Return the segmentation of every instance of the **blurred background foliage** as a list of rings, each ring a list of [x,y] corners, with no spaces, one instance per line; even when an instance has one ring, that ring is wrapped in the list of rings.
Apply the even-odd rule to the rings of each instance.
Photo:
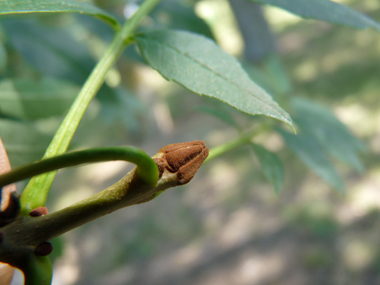
[[[380,284],[380,202],[378,191],[380,184],[380,105],[377,94],[380,89],[380,37],[374,30],[358,30],[300,18],[277,8],[263,6],[263,16],[272,32],[264,42],[268,44],[249,56],[242,31],[227,0],[175,1],[168,0],[161,3],[142,25],[141,30],[166,27],[189,30],[214,39],[224,49],[238,58],[254,80],[266,88],[292,117],[298,126],[298,136],[293,136],[284,126],[264,117],[250,117],[214,100],[197,96],[175,84],[168,82],[146,65],[133,44],[127,49],[115,68],[110,71],[105,84],[90,107],[74,138],[71,149],[116,145],[132,145],[140,147],[152,155],[161,147],[170,143],[201,139],[211,147],[227,142],[248,130],[260,130],[254,138],[255,145],[242,147],[206,163],[189,185],[171,190],[149,203],[124,209],[75,230],[54,241],[56,258],[53,284]],[[13,167],[41,158],[70,104],[113,35],[112,29],[100,21],[84,15],[58,15],[54,16],[6,18],[0,21],[0,134],[6,145]],[[101,190],[123,176],[130,167],[122,163],[113,162],[74,169],[62,170],[54,183],[48,207],[50,211],[60,209]],[[136,4],[122,0],[99,0],[92,3],[122,18],[133,13]],[[375,0],[338,0],[380,22],[380,3]],[[278,168],[266,167],[264,157],[269,157]],[[282,190],[278,196],[273,192],[268,177],[276,191]]]

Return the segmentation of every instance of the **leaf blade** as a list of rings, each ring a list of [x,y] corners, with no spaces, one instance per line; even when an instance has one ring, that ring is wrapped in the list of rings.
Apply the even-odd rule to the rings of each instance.
[[[1,113],[26,120],[34,120],[63,115],[68,109],[80,89],[79,87],[66,81],[46,77],[38,80],[27,78],[4,79],[0,81],[0,109]]]
[[[313,171],[318,175],[325,181],[332,186],[341,193],[344,193],[345,187],[342,179],[335,169],[331,162],[328,159],[323,152],[318,142],[312,137],[308,136],[305,134],[294,135],[282,130],[279,130],[280,134],[284,137],[286,143],[301,160]]]
[[[152,68],[156,70],[164,77],[168,80],[176,82],[194,93],[215,98],[237,109],[242,112],[252,115],[263,115],[277,119],[286,123],[293,128],[294,126],[290,117],[272,98],[267,92],[250,80],[238,61],[233,57],[229,55],[222,50],[212,41],[206,37],[183,31],[168,31],[167,30],[142,33],[135,36],[137,43],[142,54]]]
[[[52,136],[42,132],[33,124],[0,119],[0,137],[2,138],[5,148],[7,151],[11,165],[14,168],[32,161],[40,159],[49,143]]]
[[[254,152],[260,163],[263,172],[268,181],[271,183],[276,194],[280,193],[283,184],[284,178],[284,172],[283,167],[279,159],[274,153],[270,152],[261,146],[256,144],[252,144],[252,148]]]
[[[23,57],[26,61],[39,71],[49,76],[60,78],[68,79],[79,84],[83,84],[96,63],[93,57],[92,58],[83,42],[75,38],[67,29],[55,27],[50,27],[43,25],[34,19],[8,19],[2,22],[8,37],[10,43]]]
[[[43,0],[45,1],[37,0],[6,0],[0,2],[0,15],[18,14],[37,13],[77,13],[84,14],[96,17],[101,19],[115,28],[117,28],[119,25],[118,21],[113,16],[99,8],[89,3],[83,2],[78,2],[70,0]]]
[[[364,167],[359,157],[358,153],[365,150],[365,144],[352,135],[347,127],[335,117],[333,113],[329,110],[321,105],[303,98],[295,98],[297,97],[291,99],[291,105],[295,112],[295,120],[300,127],[302,131],[307,132],[314,136],[315,138],[327,152],[340,160],[356,169],[359,173],[363,173]]]
[[[329,22],[334,24],[338,24],[360,29],[373,28],[380,32],[380,24],[371,18],[344,5],[328,0],[284,0],[251,0],[251,1],[278,7],[305,18],[307,18]]]

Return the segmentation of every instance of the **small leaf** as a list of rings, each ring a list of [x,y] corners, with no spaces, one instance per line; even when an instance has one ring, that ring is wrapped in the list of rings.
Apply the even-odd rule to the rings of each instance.
[[[314,139],[314,137],[304,134],[294,135],[279,129],[280,134],[284,137],[286,143],[307,166],[317,174],[324,180],[340,192],[344,192],[345,187],[343,182],[340,176],[336,171],[334,167],[325,155],[318,141]]]
[[[51,78],[44,78],[39,80],[35,80],[27,78],[18,78],[14,79],[5,79],[0,82],[0,110],[2,114],[13,116],[21,119],[30,120],[45,118],[53,116],[61,116],[67,111],[80,89],[79,87],[68,82]]]
[[[211,40],[203,36],[183,31],[163,31],[146,32],[136,35],[136,40],[142,54],[151,67],[157,71],[168,80],[173,80],[196,94],[209,96],[219,100],[245,113],[252,115],[259,114],[275,118],[284,122],[293,127],[293,123],[290,117],[272,98],[267,92],[250,80],[238,61],[233,57],[225,52]]]
[[[38,13],[77,13],[84,14],[99,18],[116,28],[120,25],[118,22],[113,16],[99,8],[89,3],[83,2],[79,2],[71,0],[2,0],[0,3],[0,15],[15,14]]]
[[[380,24],[367,16],[338,3],[327,0],[250,0],[254,2],[276,6],[304,18],[309,18],[347,26],[360,29],[370,28],[374,28],[380,32]]]
[[[365,150],[365,144],[351,134],[347,127],[338,120],[328,109],[309,100],[298,98],[294,98],[290,101],[292,106],[295,111],[295,120],[303,132],[308,132],[315,137],[327,152],[344,162],[350,165],[360,172],[365,171],[357,152]]]
[[[274,153],[270,152],[261,146],[256,144],[252,144],[252,148],[258,159],[261,165],[264,174],[267,179],[272,185],[276,194],[279,194],[283,184],[284,178],[284,174],[283,167],[280,160]]]

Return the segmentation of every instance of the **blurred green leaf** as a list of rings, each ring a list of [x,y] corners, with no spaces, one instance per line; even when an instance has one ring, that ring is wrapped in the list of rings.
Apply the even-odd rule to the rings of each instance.
[[[264,60],[263,64],[263,68],[270,78],[272,84],[271,84],[275,90],[275,92],[280,94],[283,95],[288,93],[291,91],[292,87],[282,62],[280,58],[277,54],[272,54],[274,55],[269,56]]]
[[[200,106],[196,109],[198,110],[205,113],[209,114],[219,119],[225,123],[235,128],[240,129],[239,125],[238,125],[232,117],[227,111],[228,110],[223,110],[219,108],[212,106]]]
[[[163,29],[167,28],[172,29],[184,30],[204,35],[210,38],[213,38],[213,34],[209,26],[205,22],[205,21],[197,16],[194,11],[194,6],[184,5],[183,2],[176,0],[167,0],[161,2],[153,11],[150,15],[156,22],[155,27],[159,29]]]
[[[291,104],[295,112],[295,116],[294,120],[300,127],[302,131],[308,132],[315,137],[326,151],[342,161],[355,168],[358,172],[363,172],[364,168],[357,153],[365,149],[365,145],[358,139],[352,135],[345,125],[338,120],[329,110],[320,105],[306,99],[297,98],[293,98]]]
[[[284,178],[284,173],[282,164],[278,157],[274,153],[270,152],[261,146],[256,144],[252,144],[252,148],[258,159],[261,165],[264,174],[267,179],[271,183],[276,194],[279,194],[283,184]]]
[[[251,78],[251,79],[270,93],[276,95],[285,95],[291,92],[292,87],[285,70],[283,65],[278,55],[273,54],[273,55],[266,57],[259,65],[255,65],[251,63],[243,63],[243,67]]]
[[[117,121],[121,121],[127,126],[129,131],[134,132],[138,132],[141,126],[142,118],[146,116],[147,108],[139,101],[136,98],[133,94],[123,88],[106,88],[100,91],[96,98],[101,102],[101,113],[100,113],[102,121],[108,124],[113,124]]]
[[[308,134],[304,134],[294,135],[282,130],[279,130],[280,134],[284,137],[286,143],[297,155],[309,168],[317,174],[324,180],[340,192],[344,192],[345,187],[343,182],[340,176],[335,169],[324,153],[322,148],[317,140],[312,136]]]
[[[41,159],[45,150],[51,141],[52,135],[50,136],[42,132],[33,124],[0,119],[0,137],[2,138],[10,160],[12,168]]]
[[[380,31],[380,24],[369,17],[348,7],[332,1],[326,0],[250,0],[262,4],[266,4],[278,7],[305,18],[309,18],[352,27],[360,29],[373,28]]]
[[[21,119],[30,120],[45,118],[53,116],[61,116],[67,111],[80,89],[79,87],[68,82],[51,78],[44,78],[36,80],[29,78],[17,78],[15,79],[5,79],[0,81],[0,110],[2,114],[13,116]]]
[[[38,13],[77,13],[89,15],[101,19],[116,28],[120,25],[118,22],[113,16],[99,8],[89,3],[83,2],[79,2],[71,0],[4,0],[0,2],[0,15],[15,14]]]
[[[164,31],[166,30],[143,33],[136,35],[136,40],[142,54],[152,68],[156,70],[164,77],[169,80],[173,80],[196,94],[209,96],[219,100],[243,112],[253,115],[260,114],[275,118],[284,122],[293,127],[293,123],[290,117],[272,98],[266,91],[251,81],[237,60],[233,57],[225,52],[212,41],[206,37],[183,31]]]
[[[27,20],[10,20],[2,21],[10,42],[24,58],[38,70],[49,76],[71,80],[81,85],[87,78],[95,64],[95,60],[90,56],[88,51],[83,42],[76,39],[66,30],[61,28],[53,28],[42,25],[35,20],[31,19]]]
[[[3,44],[3,43],[0,42],[0,73],[4,73],[6,69],[7,65],[7,52]]]

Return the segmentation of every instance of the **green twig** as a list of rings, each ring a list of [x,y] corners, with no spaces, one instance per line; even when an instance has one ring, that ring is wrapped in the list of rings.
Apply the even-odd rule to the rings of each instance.
[[[205,161],[206,162],[207,162],[226,153],[235,149],[243,145],[250,143],[251,143],[252,136],[253,137],[264,130],[268,129],[267,128],[264,124],[261,128],[255,130],[241,136],[234,140],[230,141],[226,143],[210,149],[209,155]]]
[[[141,179],[149,185],[154,186],[156,185],[158,178],[158,169],[156,163],[141,149],[133,147],[113,147],[111,148],[97,148],[86,150],[68,153],[58,156],[50,158],[11,170],[12,171],[0,176],[0,187],[25,179],[44,173],[67,167],[75,166],[86,163],[92,163],[116,160],[123,160],[137,164],[137,173]]]
[[[104,81],[107,73],[114,64],[121,54],[126,46],[127,40],[137,28],[145,17],[161,0],[146,0],[135,13],[123,26],[117,33],[110,45],[101,59],[95,67],[81,90],[53,139],[46,152],[44,158],[52,157],[64,153],[67,149],[72,138],[90,102],[94,97]],[[25,189],[20,199],[21,205],[21,214],[26,215],[33,209],[40,206],[44,206],[47,198],[48,193],[55,176],[56,172],[52,172],[34,178],[29,183]]]

